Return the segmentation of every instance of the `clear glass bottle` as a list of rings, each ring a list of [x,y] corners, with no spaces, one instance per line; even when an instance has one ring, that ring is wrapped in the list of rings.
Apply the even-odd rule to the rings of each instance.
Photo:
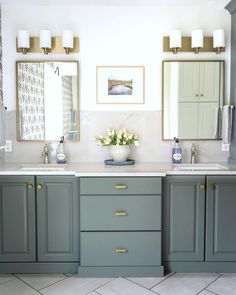
[[[175,164],[181,164],[182,162],[182,149],[180,145],[179,140],[178,138],[174,137],[174,142],[175,140],[174,147],[172,149],[172,163]]]
[[[64,145],[64,136],[62,136],[60,140],[60,142],[57,148],[56,155],[56,160],[58,164],[66,164],[67,160],[66,159],[66,155]]]

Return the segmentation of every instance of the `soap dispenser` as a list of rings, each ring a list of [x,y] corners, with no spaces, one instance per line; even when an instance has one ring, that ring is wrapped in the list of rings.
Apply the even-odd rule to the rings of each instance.
[[[178,138],[174,137],[174,147],[172,149],[172,163],[175,164],[181,164],[182,162],[182,149],[180,145],[179,140]]]
[[[57,148],[56,155],[56,160],[58,164],[66,164],[67,161],[66,158],[65,150],[64,145],[64,136],[62,136],[60,140],[60,142]]]

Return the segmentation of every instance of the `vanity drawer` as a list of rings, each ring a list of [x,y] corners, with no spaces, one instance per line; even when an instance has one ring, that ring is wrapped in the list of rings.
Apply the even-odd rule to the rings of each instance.
[[[81,231],[92,230],[94,231],[99,230],[140,230],[138,231],[147,230],[161,230],[161,204],[162,200],[160,195],[123,195],[119,196],[113,195],[107,195],[95,196],[88,195],[84,196],[81,196]]]
[[[162,190],[162,178],[158,177],[128,177],[122,178],[124,177],[96,177],[92,178],[81,178],[80,183],[80,194],[98,194],[96,195],[115,194],[117,195],[122,194],[161,194]]]
[[[143,266],[161,265],[161,232],[81,232],[81,266]]]

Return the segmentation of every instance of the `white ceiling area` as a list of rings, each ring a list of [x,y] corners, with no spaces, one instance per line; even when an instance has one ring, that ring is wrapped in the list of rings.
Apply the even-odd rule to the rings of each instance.
[[[211,6],[224,7],[231,0],[0,0],[1,4],[17,5],[21,4],[40,5],[96,5],[119,6],[123,5],[128,6],[147,6],[151,5],[158,6],[176,6],[174,7],[181,6]]]

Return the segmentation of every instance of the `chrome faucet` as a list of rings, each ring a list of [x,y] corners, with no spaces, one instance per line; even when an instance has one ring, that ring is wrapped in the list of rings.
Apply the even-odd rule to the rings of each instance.
[[[49,148],[48,144],[45,144],[42,152],[43,163],[45,164],[49,164]]]
[[[191,150],[191,156],[190,163],[192,164],[196,163],[196,156],[198,153],[197,152],[196,145],[195,147],[194,143],[192,143]]]

